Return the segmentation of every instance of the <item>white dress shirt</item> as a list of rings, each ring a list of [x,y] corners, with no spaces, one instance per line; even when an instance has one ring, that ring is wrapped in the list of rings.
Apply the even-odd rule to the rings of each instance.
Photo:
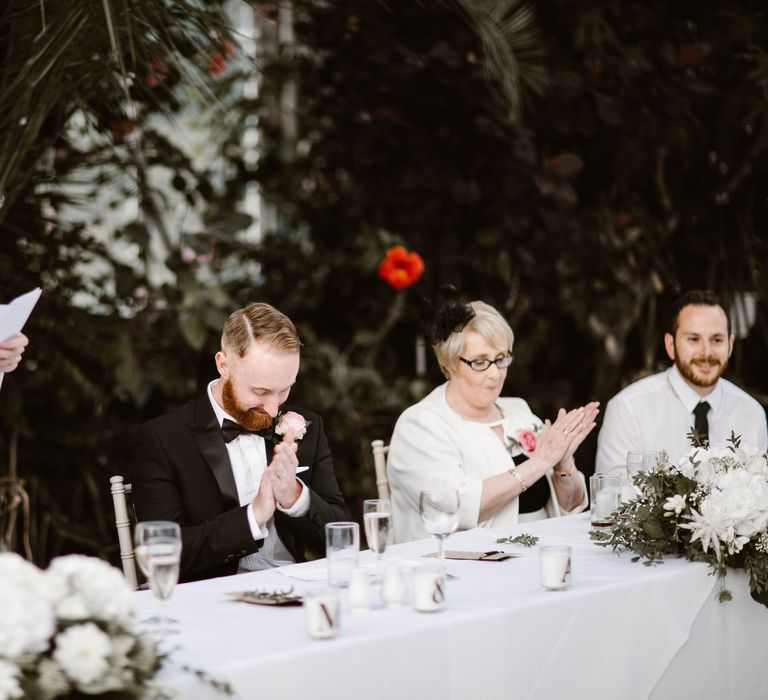
[[[522,452],[518,445],[508,449],[492,428],[499,423],[484,423],[465,420],[449,407],[445,397],[447,383],[439,386],[418,403],[408,408],[399,418],[394,429],[387,458],[387,468],[391,499],[394,541],[398,543],[428,537],[419,513],[419,495],[421,490],[442,487],[454,487],[460,492],[459,530],[477,527],[510,527],[519,523],[519,499],[515,499],[483,521],[479,521],[480,505],[484,479],[507,471],[514,466],[513,458]],[[502,413],[505,432],[514,434],[517,429],[529,429],[542,424],[522,398],[499,398],[496,403]],[[561,515],[564,511],[557,502],[550,471],[546,476],[550,489],[550,498],[541,517]],[[572,512],[583,510],[587,505],[586,488],[582,502]],[[579,472],[579,477],[584,485],[584,476]]]
[[[603,472],[618,470],[626,466],[627,451],[651,452],[664,450],[673,464],[690,451],[691,445],[687,437],[694,425],[693,409],[701,401],[706,401],[711,405],[707,418],[710,444],[714,447],[725,447],[732,431],[741,438],[742,446],[768,450],[768,433],[765,410],[755,399],[729,381],[721,378],[707,396],[700,396],[684,379],[674,364],[668,370],[642,379],[626,387],[608,402],[598,440],[596,471]]]
[[[265,440],[261,436],[243,434],[226,444],[236,486],[239,503],[242,507],[252,502],[258,491],[267,463]],[[257,522],[252,508],[247,508],[248,520],[254,540],[264,539],[264,543],[259,551],[240,559],[240,570],[260,570],[295,563],[294,558],[277,535],[273,518],[261,525]],[[302,489],[300,496],[290,509],[284,509],[277,503],[277,509],[291,517],[300,517],[309,510],[310,498],[308,487],[299,479]],[[218,405],[212,393],[212,388],[217,379],[208,384],[208,396],[220,427],[225,418],[237,422]]]

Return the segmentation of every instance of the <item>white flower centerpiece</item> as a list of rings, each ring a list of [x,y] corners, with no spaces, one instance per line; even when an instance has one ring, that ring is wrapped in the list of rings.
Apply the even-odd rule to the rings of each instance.
[[[168,697],[167,692],[151,682],[166,656],[157,649],[157,642],[149,636],[138,633],[135,627],[135,610],[133,593],[118,570],[98,559],[80,555],[71,555],[55,559],[45,572],[14,553],[2,553],[0,559],[0,700],[20,698],[55,698],[106,695],[119,698]]]
[[[732,596],[722,583],[728,568],[742,569],[747,573],[752,598],[768,608],[768,453],[741,447],[739,438],[733,432],[725,448],[695,447],[676,464],[671,464],[663,453],[654,470],[638,472],[633,479],[639,497],[621,505],[615,515],[614,524],[608,532],[590,532],[592,539],[602,546],[611,546],[615,551],[630,550],[636,553],[633,562],[644,558],[646,565],[660,563],[665,555],[671,554],[709,563],[713,571],[721,580],[720,601],[729,600]]]

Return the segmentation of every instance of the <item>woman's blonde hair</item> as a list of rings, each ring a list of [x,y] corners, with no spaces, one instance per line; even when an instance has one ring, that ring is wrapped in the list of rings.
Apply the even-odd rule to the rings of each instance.
[[[472,301],[469,305],[474,315],[460,330],[453,332],[443,341],[434,343],[433,348],[440,368],[446,378],[450,378],[450,373],[457,370],[463,350],[466,334],[470,332],[478,333],[482,337],[491,345],[495,345],[502,341],[503,347],[511,352],[514,344],[514,334],[510,326],[500,313],[492,306],[482,301]]]

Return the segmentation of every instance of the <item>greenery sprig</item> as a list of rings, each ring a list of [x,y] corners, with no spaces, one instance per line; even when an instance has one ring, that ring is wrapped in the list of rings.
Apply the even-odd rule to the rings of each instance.
[[[529,548],[538,543],[539,537],[530,535],[525,533],[514,537],[510,536],[495,540],[497,544],[518,544],[524,547]]]

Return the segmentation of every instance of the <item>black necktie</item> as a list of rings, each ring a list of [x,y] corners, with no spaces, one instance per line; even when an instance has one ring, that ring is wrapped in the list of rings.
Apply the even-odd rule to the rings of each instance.
[[[253,431],[247,429],[235,422],[225,418],[223,421],[221,430],[224,439],[227,444],[243,434],[248,435],[257,435],[262,437],[265,439],[271,439],[273,436],[273,427],[271,426],[265,429]]]
[[[708,423],[707,415],[710,408],[709,402],[703,401],[697,404],[693,411],[695,417],[694,430],[699,443],[702,445],[709,442]]]

